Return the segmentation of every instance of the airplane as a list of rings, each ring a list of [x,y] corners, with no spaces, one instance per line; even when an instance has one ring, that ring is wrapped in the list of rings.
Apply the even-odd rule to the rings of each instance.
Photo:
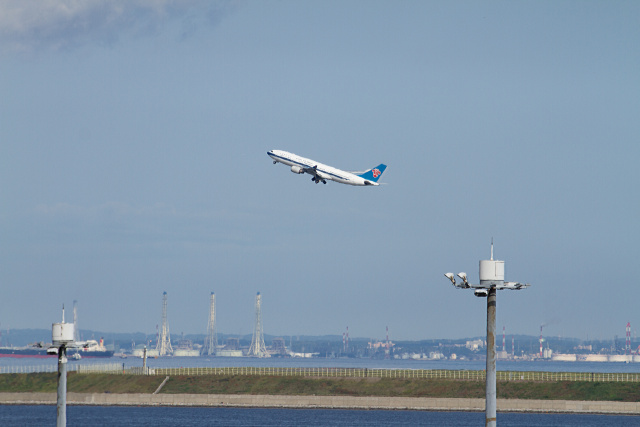
[[[321,182],[325,184],[330,180],[340,183],[358,186],[379,186],[378,180],[386,168],[386,165],[382,164],[363,172],[350,172],[337,169],[297,155],[292,153],[280,150],[273,150],[266,152],[273,161],[273,164],[282,163],[291,167],[291,172],[299,174],[307,173],[313,176],[311,180],[317,184]]]

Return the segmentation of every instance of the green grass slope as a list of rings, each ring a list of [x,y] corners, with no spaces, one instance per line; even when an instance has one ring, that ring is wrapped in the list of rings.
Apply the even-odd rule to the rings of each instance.
[[[164,386],[160,393],[185,394],[242,394],[372,396],[427,397],[470,398],[485,398],[485,384],[481,381],[418,379],[333,378],[265,376],[225,375],[201,375],[197,376],[173,376]],[[584,400],[640,402],[640,387],[638,383],[626,382],[554,382],[498,381],[497,394],[500,399]],[[91,393],[153,393],[164,380],[163,376],[118,375],[108,374],[84,374],[68,373],[68,392]],[[55,392],[57,387],[57,373],[40,373],[36,374],[0,374],[0,392]]]

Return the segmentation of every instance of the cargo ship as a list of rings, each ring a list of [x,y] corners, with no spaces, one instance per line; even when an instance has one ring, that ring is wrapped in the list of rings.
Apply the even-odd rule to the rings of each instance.
[[[38,358],[57,357],[57,348],[50,348],[51,346],[42,342],[38,342],[24,347],[0,347],[0,357],[27,358]],[[103,339],[100,339],[100,342],[93,340],[89,340],[78,343],[78,347],[70,348],[67,349],[67,357],[77,359],[86,358],[108,358],[113,356],[114,352],[105,348]]]

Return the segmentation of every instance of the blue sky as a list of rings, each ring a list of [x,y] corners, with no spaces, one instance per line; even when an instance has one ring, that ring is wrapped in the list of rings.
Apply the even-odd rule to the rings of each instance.
[[[80,328],[117,332],[134,331],[153,332],[160,320],[162,292],[167,290],[171,332],[205,333],[210,291],[217,294],[219,332],[249,335],[253,324],[255,293],[262,292],[264,332],[275,335],[342,334],[349,325],[350,336],[382,338],[388,325],[391,339],[456,338],[485,333],[485,301],[452,287],[442,273],[464,271],[476,282],[479,259],[488,259],[491,238],[495,241],[495,258],[506,260],[506,279],[533,283],[528,290],[498,294],[498,327],[510,333],[537,335],[542,323],[548,335],[603,339],[624,336],[627,321],[637,328],[640,291],[634,270],[639,256],[640,62],[640,4],[634,1],[486,2],[365,2],[53,1],[31,2],[0,1],[0,247],[0,328],[46,328],[60,317],[60,306],[78,299]],[[343,169],[362,170],[384,162],[388,167],[378,188],[362,188],[335,184],[319,185],[272,164],[265,151],[283,149]]]

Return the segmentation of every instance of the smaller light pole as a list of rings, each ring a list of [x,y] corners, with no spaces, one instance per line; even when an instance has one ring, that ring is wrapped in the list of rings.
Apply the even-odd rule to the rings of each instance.
[[[143,375],[147,375],[147,366],[146,368],[147,360],[147,348],[145,344],[143,352]]]
[[[74,323],[65,323],[64,318],[64,306],[63,304],[62,315],[62,322],[52,324],[52,347],[57,348],[58,360],[58,376],[57,399],[57,427],[66,427],[66,404],[67,382],[67,365],[66,348],[74,346]]]
[[[497,290],[505,289],[516,290],[523,289],[531,285],[517,282],[504,282],[504,261],[493,260],[493,241],[491,247],[491,260],[480,260],[479,269],[480,285],[475,285],[468,282],[466,273],[462,272],[457,275],[463,281],[458,284],[452,272],[444,274],[452,283],[454,287],[461,289],[474,289],[474,294],[479,297],[487,297],[487,332],[486,377],[486,393],[485,426],[495,427],[497,423],[496,414],[497,401],[496,384],[496,350],[495,346],[496,322],[496,298]]]

